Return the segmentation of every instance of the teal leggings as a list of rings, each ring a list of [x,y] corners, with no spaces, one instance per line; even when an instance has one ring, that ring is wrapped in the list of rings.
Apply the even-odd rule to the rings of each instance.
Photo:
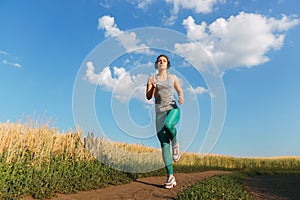
[[[156,127],[157,135],[161,145],[162,151],[163,160],[167,171],[167,174],[173,174],[172,159],[172,157],[170,151],[170,143],[171,141],[173,146],[177,144],[177,140],[176,136],[177,132],[175,126],[178,122],[180,118],[180,110],[179,108],[175,108],[166,112],[156,113]]]

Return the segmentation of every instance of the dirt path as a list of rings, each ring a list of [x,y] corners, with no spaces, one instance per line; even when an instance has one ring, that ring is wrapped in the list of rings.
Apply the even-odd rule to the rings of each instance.
[[[299,200],[300,198],[300,175],[265,175],[263,176],[259,176],[250,178],[245,181],[244,182],[244,186],[245,184],[246,188],[252,195],[256,200],[268,199],[269,200]]]
[[[84,200],[88,199],[95,200],[108,200],[106,199],[115,200],[120,200],[124,199],[129,200],[142,200],[169,199],[173,199],[177,197],[177,193],[183,188],[189,186],[189,184],[193,184],[213,175],[220,174],[230,173],[231,172],[217,171],[205,171],[207,172],[191,173],[175,173],[176,180],[178,185],[171,189],[166,189],[162,187],[163,183],[166,181],[166,177],[150,177],[137,179],[136,181],[125,185],[113,186],[101,189],[90,191],[85,191],[67,195],[59,194],[51,200]]]

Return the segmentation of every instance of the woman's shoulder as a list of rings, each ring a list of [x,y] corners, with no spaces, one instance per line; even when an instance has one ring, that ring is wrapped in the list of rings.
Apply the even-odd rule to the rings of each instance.
[[[170,74],[170,76],[174,81],[178,79],[178,77],[174,74]]]
[[[152,75],[148,77],[148,80],[152,78],[156,78],[156,75]]]

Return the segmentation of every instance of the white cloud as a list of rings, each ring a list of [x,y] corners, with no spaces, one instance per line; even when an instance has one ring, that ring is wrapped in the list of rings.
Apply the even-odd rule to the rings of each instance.
[[[109,66],[105,67],[101,72],[95,74],[95,68],[93,62],[88,61],[86,64],[87,67],[85,76],[84,78],[93,84],[101,86],[104,90],[113,92],[113,96],[122,102],[126,102],[130,99],[134,98],[138,99],[143,102],[150,103],[152,102],[146,101],[145,94],[145,85],[149,75],[143,74],[131,75],[125,68],[121,67],[113,67],[113,73],[110,69]]]
[[[167,25],[171,25],[174,24],[177,18],[177,14],[179,13],[180,9],[189,9],[198,14],[200,13],[207,14],[212,12],[213,11],[213,7],[218,3],[225,3],[226,0],[165,0],[165,2],[173,5],[173,7],[170,13],[171,13],[171,16],[165,19],[164,23]]]
[[[272,31],[280,31],[278,32],[286,31],[295,26],[299,24],[300,21],[299,18],[295,15],[291,17],[285,16],[287,15],[282,14],[282,16],[281,20],[277,20],[274,18],[272,18],[268,19],[268,23],[269,23],[272,29]]]
[[[207,25],[206,22],[203,22],[199,25],[196,24],[194,18],[190,16],[185,19],[184,19],[182,23],[186,29],[187,31],[187,36],[195,40],[200,40],[205,38],[209,35],[206,32]]]
[[[209,94],[211,98],[215,98],[217,96],[211,91],[210,91],[207,89],[203,87],[199,86],[195,87],[197,88],[190,87],[185,90],[189,93],[189,94],[193,96],[196,95],[202,95],[207,93]]]
[[[7,61],[5,58],[2,62],[4,64],[12,66],[17,68],[21,68],[21,64]]]
[[[109,36],[116,37],[122,33],[123,33],[117,26],[115,23],[114,18],[106,15],[98,19],[98,29],[103,29],[107,32],[105,32],[105,36],[107,37]]]
[[[110,2],[106,0],[101,2],[100,1],[100,5],[105,8],[108,9],[112,8],[111,7],[111,2]]]
[[[208,92],[208,89],[207,89],[203,87],[199,86],[195,88],[190,87],[187,89],[188,91],[197,95],[199,94],[203,94]]]
[[[209,56],[209,52],[207,52],[199,42],[191,42],[189,43],[180,43],[182,44],[176,43],[174,46],[174,51],[186,59],[194,66],[200,71],[203,73],[205,72],[209,72],[211,74],[218,74],[217,68],[214,67],[214,65],[211,65],[211,60]]]
[[[130,0],[129,2],[137,5],[137,8],[142,9],[148,9],[146,8],[154,2],[154,0]]]
[[[98,19],[98,29],[104,29],[105,31],[105,37],[111,37],[109,36],[116,38],[127,51],[133,51],[141,53],[151,54],[153,53],[148,46],[144,44],[139,40],[134,32],[129,32],[120,30],[115,22],[114,17],[113,17],[106,15]]]
[[[269,18],[259,14],[247,13],[241,12],[236,16],[232,16],[227,19],[220,18],[208,25],[204,22],[196,24],[194,19],[190,16],[183,21],[183,25],[187,31],[187,36],[191,38],[194,42],[175,45],[175,51],[196,62],[206,62],[207,60],[204,55],[199,55],[199,49],[195,42],[200,42],[207,53],[222,71],[237,67],[251,67],[270,61],[266,54],[271,50],[278,50],[283,46],[286,31],[299,24],[299,19],[294,16],[290,17],[283,15],[281,19]]]
[[[226,1],[224,0],[164,0],[168,3],[171,3],[173,6],[173,13],[176,14],[178,13],[180,8],[186,9],[190,9],[194,11],[196,13],[205,13],[203,14],[211,13],[213,9],[213,6],[220,2],[222,3]]]
[[[103,86],[106,90],[112,90],[113,88],[117,83],[117,79],[113,78],[112,77],[111,70],[110,72],[109,66],[106,67],[98,74],[95,73],[95,68],[93,63],[91,62],[87,62],[86,65],[87,67],[85,77],[90,83]]]
[[[126,103],[131,99],[137,99],[142,102],[143,102],[147,105],[155,103],[152,101],[148,101],[145,97],[146,83],[150,75],[144,74],[139,74],[133,75],[124,68],[114,66],[112,72],[109,66],[106,66],[101,72],[97,73],[95,71],[95,67],[93,62],[90,61],[86,63],[86,69],[84,78],[92,84],[100,86],[101,89],[113,93],[113,97],[114,97],[121,102]],[[195,88],[190,87],[185,89],[183,88],[185,91],[194,95],[199,95],[204,94],[209,92],[208,89],[199,86]]]
[[[172,14],[171,16],[165,16],[163,17],[163,21],[164,25],[169,26],[173,25],[176,21],[177,19],[177,15]]]
[[[0,54],[5,55],[9,55],[9,53],[5,51],[0,50]]]
[[[18,60],[18,58],[5,51],[1,50],[0,49],[0,53],[4,58],[2,59],[2,63],[6,65],[12,66],[17,68],[21,68],[21,64],[17,62]],[[8,61],[11,60],[13,61]]]

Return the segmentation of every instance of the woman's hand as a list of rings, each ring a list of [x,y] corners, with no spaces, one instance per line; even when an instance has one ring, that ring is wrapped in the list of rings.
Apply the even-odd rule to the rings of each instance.
[[[181,105],[184,104],[184,98],[180,96],[179,95],[178,101],[180,105],[181,103]]]
[[[155,88],[156,88],[156,82],[154,76],[153,76],[151,77],[150,77],[148,81],[148,85],[150,85]]]
[[[147,84],[146,93],[146,97],[149,101],[154,95],[154,94],[156,86],[156,82],[154,76],[153,76],[149,78]]]

